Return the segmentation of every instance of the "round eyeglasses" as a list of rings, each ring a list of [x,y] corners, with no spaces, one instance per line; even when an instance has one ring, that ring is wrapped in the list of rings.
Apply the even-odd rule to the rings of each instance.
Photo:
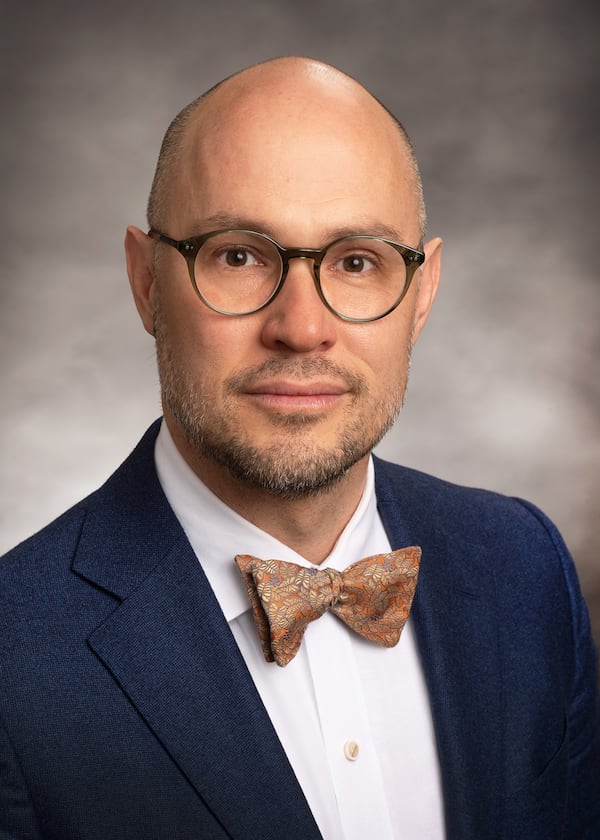
[[[425,260],[423,252],[384,238],[367,235],[349,235],[334,241],[321,250],[301,248],[284,248],[265,234],[246,230],[220,230],[179,241],[151,229],[148,235],[175,248],[185,257],[193,286],[200,299],[211,309],[224,315],[239,316],[254,314],[271,303],[283,287],[291,258],[312,260],[315,286],[324,305],[342,320],[353,322],[369,322],[383,318],[398,306],[406,294],[415,271]]]

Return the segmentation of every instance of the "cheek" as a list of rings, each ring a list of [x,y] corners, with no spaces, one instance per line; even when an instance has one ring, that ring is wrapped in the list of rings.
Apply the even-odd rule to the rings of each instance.
[[[241,319],[236,319],[214,313],[196,298],[191,304],[172,306],[165,314],[166,336],[171,347],[172,354],[178,358],[179,363],[193,376],[207,380],[224,379],[238,368],[249,362],[251,341],[249,325],[241,323]]]
[[[403,312],[401,317],[394,318],[395,312],[380,321],[362,325],[350,325],[355,332],[349,336],[348,346],[352,353],[361,363],[374,388],[383,387],[387,384],[406,379],[411,341],[411,320]]]

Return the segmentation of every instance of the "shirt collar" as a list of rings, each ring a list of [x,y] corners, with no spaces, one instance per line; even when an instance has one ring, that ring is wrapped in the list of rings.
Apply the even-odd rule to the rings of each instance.
[[[231,621],[249,609],[248,595],[234,560],[236,554],[249,554],[267,559],[275,558],[311,568],[311,563],[291,549],[238,514],[213,494],[191,469],[177,448],[164,420],[155,445],[155,463],[161,486],[192,547],[202,566],[227,620]],[[369,553],[369,540],[378,522],[374,483],[373,459],[369,459],[366,484],[359,505],[328,556],[319,568],[333,567],[341,570]]]

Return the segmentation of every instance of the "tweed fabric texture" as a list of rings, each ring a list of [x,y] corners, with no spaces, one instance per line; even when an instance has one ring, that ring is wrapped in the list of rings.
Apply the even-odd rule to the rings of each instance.
[[[393,647],[399,640],[401,632],[408,618],[417,583],[421,549],[415,545],[387,553],[370,556],[351,565],[343,572],[333,569],[308,568],[276,559],[264,560],[248,555],[237,555],[235,559],[247,588],[265,659],[284,667],[296,655],[308,624],[329,610],[361,636],[384,647]]]

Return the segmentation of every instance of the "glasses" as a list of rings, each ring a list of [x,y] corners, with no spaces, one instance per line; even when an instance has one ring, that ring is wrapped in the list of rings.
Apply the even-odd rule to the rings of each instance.
[[[149,236],[174,248],[185,257],[193,287],[200,298],[209,308],[224,315],[237,316],[249,315],[259,311],[271,303],[282,289],[291,259],[307,259],[312,261],[315,286],[324,305],[337,316],[348,322],[370,322],[385,317],[398,306],[406,294],[416,270],[426,259],[422,252],[385,238],[367,235],[349,235],[334,241],[321,250],[302,248],[284,248],[265,234],[246,230],[220,230],[183,240],[177,241],[155,230],[149,230]]]

